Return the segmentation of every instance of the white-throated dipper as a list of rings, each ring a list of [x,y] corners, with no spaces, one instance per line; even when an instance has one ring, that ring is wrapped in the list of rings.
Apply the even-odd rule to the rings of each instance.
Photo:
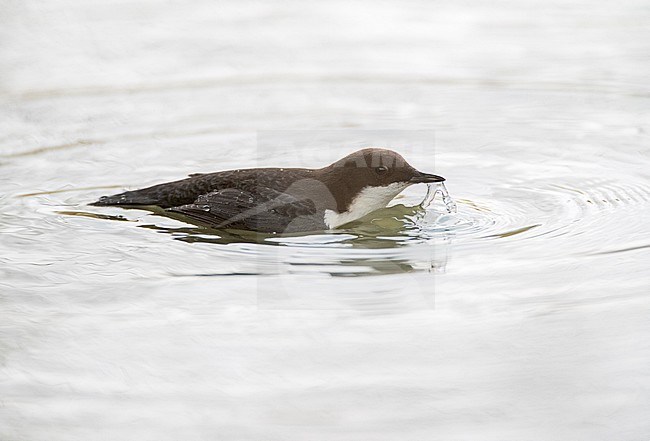
[[[367,148],[353,153],[325,167],[318,169],[294,168],[265,168],[232,170],[202,174],[194,174],[185,179],[161,184],[146,188],[103,197],[91,205],[100,206],[158,206],[173,214],[180,214],[199,224],[215,228],[229,228],[271,233],[298,232],[333,229],[351,222],[387,205],[395,196],[412,184],[445,181],[443,177],[418,171],[406,162],[402,156],[391,150],[376,148]]]

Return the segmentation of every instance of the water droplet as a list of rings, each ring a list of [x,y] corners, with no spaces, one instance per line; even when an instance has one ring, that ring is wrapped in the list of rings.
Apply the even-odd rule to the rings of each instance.
[[[441,193],[443,202],[445,205],[448,213],[457,213],[457,205],[453,199],[450,195],[444,183],[439,183],[439,187],[438,191]]]
[[[457,213],[457,205],[453,199],[450,195],[444,183],[440,182],[441,183],[433,183],[429,184],[427,189],[427,193],[425,197],[420,206],[425,209],[432,203],[438,193],[442,196],[442,201],[445,205],[446,209],[448,213]]]
[[[423,200],[420,205],[421,207],[425,209],[431,204],[435,197],[437,190],[437,185],[435,184],[429,184],[427,187],[427,192],[424,199]]]

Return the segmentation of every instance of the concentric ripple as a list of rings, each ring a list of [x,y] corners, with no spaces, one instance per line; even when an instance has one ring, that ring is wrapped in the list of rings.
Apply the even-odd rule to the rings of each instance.
[[[456,212],[452,203],[439,189],[430,186],[422,204],[416,203],[421,196],[407,194],[395,205],[374,213],[344,229],[328,232],[286,235],[270,235],[239,231],[217,231],[182,224],[177,221],[135,210],[110,209],[116,213],[65,210],[58,213],[119,221],[130,220],[140,227],[171,235],[173,239],[192,244],[210,244],[210,252],[232,263],[216,273],[203,272],[199,275],[300,273],[325,272],[339,276],[444,270],[451,254],[469,251],[473,253],[496,253],[501,249],[516,253],[525,248],[524,256],[552,255],[561,249],[563,253],[598,253],[604,250],[635,249],[648,245],[637,241],[608,241],[610,230],[619,222],[644,221],[628,214],[650,204],[650,186],[638,181],[627,182],[588,178],[566,178],[550,180],[513,180],[491,187],[488,195],[476,195],[470,198],[458,193],[455,200]],[[192,275],[197,273],[180,271],[177,275]],[[642,225],[635,225],[631,230],[639,230]]]

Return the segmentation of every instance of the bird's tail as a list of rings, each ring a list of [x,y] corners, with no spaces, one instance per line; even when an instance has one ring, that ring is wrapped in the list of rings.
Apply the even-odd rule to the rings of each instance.
[[[110,196],[104,196],[95,202],[88,204],[94,206],[137,206],[158,205],[159,201],[155,198],[140,191],[129,191]]]

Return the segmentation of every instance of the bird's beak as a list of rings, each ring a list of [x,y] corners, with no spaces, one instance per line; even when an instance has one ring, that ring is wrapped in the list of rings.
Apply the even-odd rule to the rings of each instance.
[[[445,178],[437,175],[420,172],[416,172],[416,175],[411,178],[410,181],[412,183],[423,183],[444,182]]]

